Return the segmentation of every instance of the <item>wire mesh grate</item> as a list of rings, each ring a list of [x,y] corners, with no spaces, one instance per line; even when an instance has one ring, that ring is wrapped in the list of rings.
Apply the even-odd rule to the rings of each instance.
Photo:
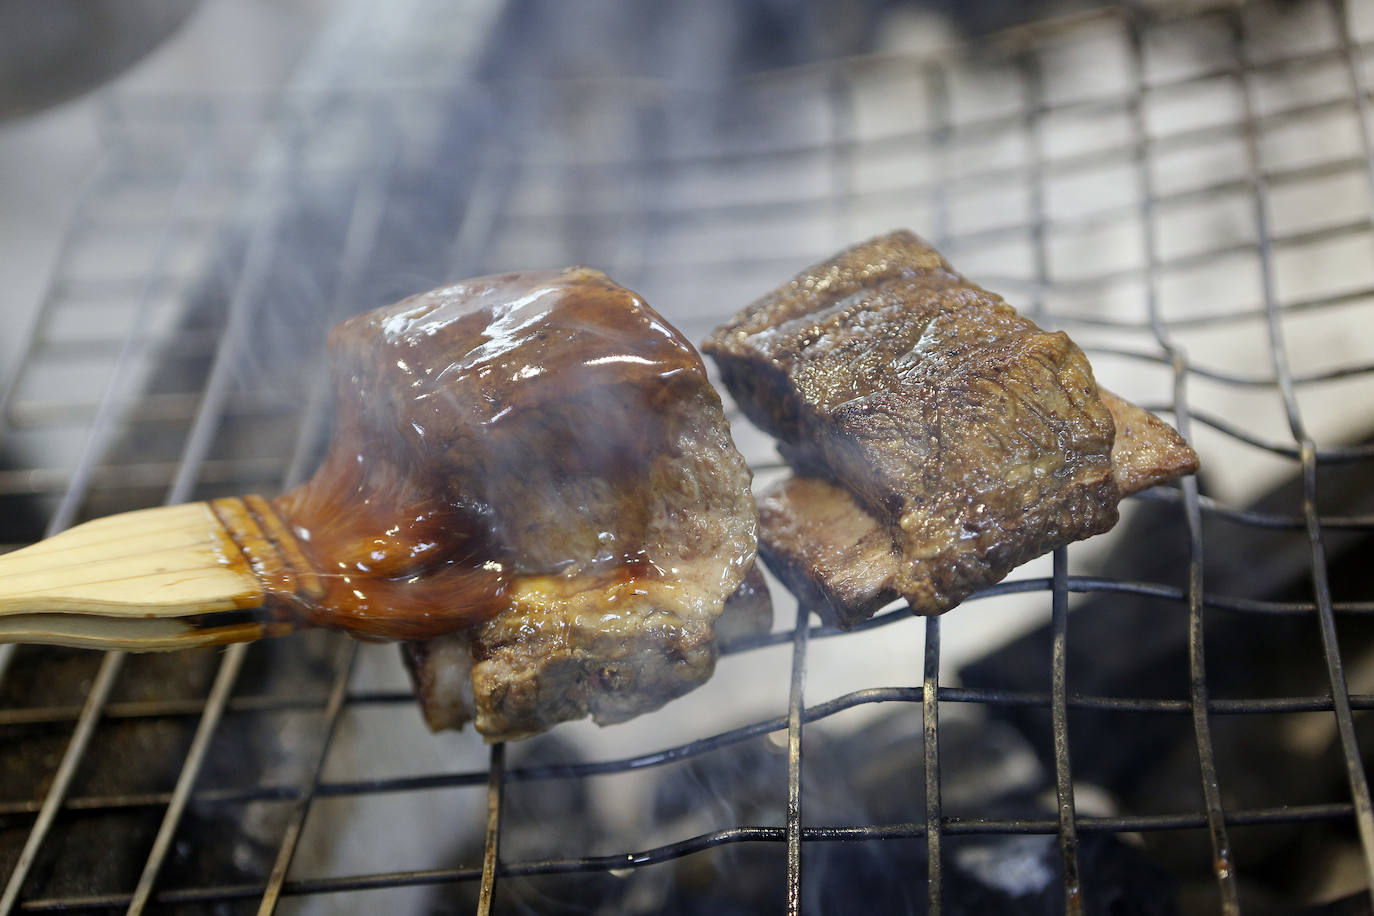
[[[791,272],[865,236],[905,224],[930,237],[961,270],[1048,326],[1070,329],[1111,388],[1171,417],[1203,455],[1204,478],[1133,499],[1117,532],[1039,560],[947,616],[919,623],[897,607],[847,633],[816,625],[774,586],[780,629],[731,648],[707,688],[635,723],[531,752],[421,732],[392,656],[320,633],[170,660],[32,649],[0,651],[0,822],[1,911],[244,908],[438,908],[432,897],[376,895],[438,887],[483,911],[540,911],[550,899],[515,891],[522,879],[611,882],[555,885],[648,913],[683,886],[655,868],[704,860],[705,874],[760,874],[768,911],[824,908],[824,886],[841,882],[823,849],[920,846],[913,911],[954,911],[973,839],[1052,837],[1055,886],[1066,911],[1093,911],[1099,836],[1202,837],[1200,911],[1233,912],[1267,866],[1266,829],[1356,831],[1360,889],[1374,873],[1374,830],[1359,727],[1374,698],[1360,623],[1374,613],[1374,591],[1332,564],[1373,531],[1374,352],[1362,334],[1374,310],[1374,177],[1368,68],[1374,55],[1374,6],[1336,1],[1297,8],[1265,4],[1105,10],[1001,33],[983,44],[926,55],[882,55],[765,74],[718,94],[637,82],[434,85],[404,93],[305,91],[264,99],[122,98],[109,108],[107,157],[85,193],[20,362],[0,383],[5,442],[20,458],[0,471],[1,540],[18,545],[96,515],[154,504],[292,486],[310,473],[328,430],[320,341],[332,320],[453,278],[535,265],[590,262],[637,290],[694,339]],[[1096,801],[1082,761],[1113,739],[1083,726],[1088,714],[1127,730],[1147,716],[1187,731],[1186,801],[1161,809]],[[1044,803],[973,809],[960,793],[958,730],[1020,713],[1044,716]],[[1233,721],[1326,722],[1343,783],[1336,794],[1253,794],[1224,740]],[[749,801],[716,817],[645,823],[559,806],[541,786],[594,806],[657,796],[646,781],[750,748],[770,783],[731,775]],[[904,711],[904,796],[887,817],[837,810],[824,791],[833,744],[888,710]],[[1084,668],[1090,614],[1131,601],[1185,623],[1177,680],[1117,691],[1106,656]],[[1322,679],[1242,689],[1214,664],[1241,650],[1231,620],[1246,628],[1307,625]],[[1240,534],[1298,544],[1297,591],[1265,587],[1278,570],[1233,576],[1227,550]],[[1043,626],[1047,635],[1033,687],[976,678],[988,647]],[[1108,564],[1148,512],[1164,513],[1170,564]],[[561,811],[551,833],[580,816],[617,826],[551,843],[516,829],[530,806]],[[432,851],[396,838],[430,807],[461,823],[467,846],[428,829]],[[782,472],[768,441],[736,421],[736,437],[762,483]],[[90,865],[103,828],[121,837],[107,867]],[[866,684],[844,653],[875,659]],[[1254,498],[1289,477],[1282,499]],[[217,846],[229,862],[198,865]]]

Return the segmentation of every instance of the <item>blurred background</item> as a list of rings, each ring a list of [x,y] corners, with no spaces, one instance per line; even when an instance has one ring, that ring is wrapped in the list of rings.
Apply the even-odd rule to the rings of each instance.
[[[1374,747],[1374,584],[1368,571],[1374,508],[1374,167],[1370,102],[1374,2],[1129,2],[458,0],[128,0],[113,2],[0,1],[0,551],[110,512],[231,494],[276,493],[308,476],[329,435],[321,343],[333,321],[451,280],[503,270],[591,264],[636,290],[695,341],[743,305],[834,250],[900,226],[926,236],[965,274],[1085,347],[1102,384],[1175,422],[1203,456],[1200,480],[1130,499],[1116,530],[1015,571],[1007,584],[932,622],[893,608],[860,633],[798,628],[796,603],[774,583],[774,632],[724,657],[708,685],[657,713],[607,730],[579,722],[495,754],[473,734],[428,734],[394,649],[315,632],[234,650],[128,657],[29,646],[0,650],[0,911],[411,913],[764,913],[803,909],[812,912],[1368,913],[1374,832],[1363,759]],[[732,411],[733,435],[764,487],[782,473],[770,442]],[[489,800],[504,812],[493,840],[486,831]]]

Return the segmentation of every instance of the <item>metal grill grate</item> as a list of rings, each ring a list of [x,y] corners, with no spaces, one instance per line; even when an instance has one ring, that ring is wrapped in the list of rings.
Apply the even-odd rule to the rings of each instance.
[[[106,160],[87,188],[21,363],[0,384],[6,442],[22,457],[0,476],[0,512],[40,518],[48,533],[113,510],[293,485],[309,473],[327,431],[319,343],[332,320],[451,278],[534,265],[590,262],[639,290],[693,339],[790,272],[864,236],[905,224],[930,237],[962,270],[1046,325],[1071,330],[1111,388],[1166,414],[1196,443],[1216,492],[1204,496],[1194,479],[1135,501],[1172,510],[1187,563],[1164,580],[1082,572],[1121,537],[1059,551],[945,617],[918,621],[897,607],[847,635],[813,625],[775,588],[782,629],[730,652],[791,673],[772,714],[743,720],[720,708],[705,725],[669,708],[616,730],[611,753],[521,763],[471,737],[428,739],[378,651],[320,633],[164,660],[22,648],[0,652],[0,773],[25,773],[0,790],[0,866],[11,874],[0,912],[170,907],[199,912],[385,900],[363,894],[440,884],[472,887],[481,911],[503,910],[502,887],[520,876],[621,875],[743,844],[779,849],[777,906],[800,910],[811,851],[829,843],[922,843],[929,911],[945,908],[953,846],[965,836],[1054,835],[1066,910],[1092,909],[1079,840],[1090,834],[1208,833],[1213,909],[1237,913],[1248,864],[1236,830],[1284,824],[1354,825],[1366,878],[1374,875],[1374,819],[1356,724],[1374,695],[1354,691],[1336,625],[1374,612],[1374,594],[1335,591],[1326,552],[1333,532],[1368,535],[1374,513],[1321,500],[1326,469],[1374,469],[1374,446],[1360,442],[1374,416],[1374,280],[1374,156],[1368,73],[1374,51],[1374,5],[1332,2],[1294,9],[1257,4],[1148,13],[1118,8],[1005,32],[982,45],[924,56],[878,56],[765,75],[718,95],[640,83],[427,86],[404,93],[305,92],[267,99],[125,98],[110,106]],[[510,854],[501,809],[520,787],[628,779],[771,737],[786,763],[777,816],[641,844],[631,832],[593,838],[569,854]],[[807,816],[803,733],[867,707],[918,706],[923,728],[908,787],[923,820],[816,823]],[[330,800],[376,801],[484,791],[484,853],[457,865],[413,864],[308,874],[298,867],[312,821]],[[941,792],[958,760],[942,759],[940,715],[962,707],[1048,710],[1052,723],[1054,814],[952,813]],[[1107,738],[1070,727],[1080,712],[1191,718],[1198,804],[1175,810],[1090,813],[1077,800],[1072,748]],[[1071,603],[1079,595],[1143,597],[1162,614],[1187,614],[1187,680],[1146,696],[1088,695],[1073,690]],[[1252,804],[1232,794],[1216,760],[1214,726],[1228,717],[1333,717],[1347,784],[1343,797]],[[1207,671],[1213,615],[1311,620],[1319,633],[1326,685],[1314,692],[1221,697]],[[1310,588],[1301,600],[1208,590],[1204,559],[1227,548],[1212,532],[1241,528],[1302,540]],[[996,625],[1025,629],[1048,618],[1052,639],[1043,690],[949,684],[951,663]],[[905,681],[860,687],[807,706],[803,681],[821,673],[818,648],[851,645],[880,630],[910,652]],[[371,724],[399,705],[412,738],[438,746],[409,769],[354,757]],[[198,873],[193,859],[253,833],[260,858]],[[1300,480],[1300,499],[1287,512],[1244,503],[1284,472]],[[779,471],[767,442],[737,422],[737,438],[762,480]],[[716,705],[753,680],[728,658],[707,690]],[[86,845],[121,846],[114,872],[68,863]],[[139,769],[120,742],[153,742],[172,769]]]

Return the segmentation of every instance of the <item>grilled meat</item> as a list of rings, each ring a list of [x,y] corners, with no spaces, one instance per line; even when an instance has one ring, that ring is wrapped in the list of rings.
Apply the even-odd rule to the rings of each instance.
[[[846,488],[819,477],[793,476],[770,488],[759,496],[760,530],[759,553],[764,562],[801,603],[821,613],[826,622],[847,629],[872,616],[879,609],[899,597],[896,583],[903,560],[888,526],[863,507]]]
[[[710,677],[718,651],[714,629],[726,598],[740,587],[754,559],[757,520],[747,467],[730,440],[720,402],[693,347],[636,296],[594,270],[574,269],[483,277],[424,294],[345,322],[330,337],[338,400],[337,434],[319,474],[276,502],[315,568],[327,573],[327,595],[295,612],[308,620],[366,637],[420,640],[408,649],[427,716],[436,727],[455,726],[470,717],[489,740],[522,737],[588,713],[601,723],[625,720],[688,691]]]
[[[889,528],[842,486],[820,477],[792,476],[769,488],[757,499],[760,516],[760,555],[779,578],[803,603],[820,610],[828,622],[847,629],[873,615],[879,608],[901,597],[897,584],[903,559]],[[1180,436],[1169,426],[1142,409],[1102,389],[1101,398],[1108,407],[1118,432],[1111,451],[1112,471],[1124,496],[1177,477],[1180,467],[1195,466],[1195,457]]]
[[[1123,497],[1196,472],[1199,465],[1196,453],[1174,429],[1149,412],[1104,389],[1098,391],[1112,418],[1116,434],[1111,453],[1112,471]]]
[[[703,349],[716,360],[725,383],[748,418],[780,440],[779,450],[801,477],[787,482],[761,499],[761,554],[791,589],[842,626],[851,626],[899,595],[919,613],[941,613],[1036,555],[1112,527],[1121,495],[1196,470],[1196,456],[1172,429],[1135,406],[1099,391],[1086,358],[1065,334],[1044,332],[997,297],[964,279],[935,251],[909,232],[895,232],[847,250],[750,305],[712,335]]]
[[[751,566],[743,584],[725,600],[720,616],[714,620],[714,644],[710,627],[697,627],[689,633],[679,625],[669,640],[657,630],[652,612],[633,617],[620,626],[583,625],[558,638],[505,638],[482,629],[403,644],[403,652],[426,722],[432,730],[457,729],[476,718],[478,729],[492,740],[523,736],[563,720],[581,718],[591,712],[603,723],[626,719],[692,689],[711,675],[718,647],[768,631],[772,621],[772,607],[766,584],[757,566]],[[511,628],[522,625],[519,611],[509,613]],[[594,592],[588,596],[589,603],[598,600]]]

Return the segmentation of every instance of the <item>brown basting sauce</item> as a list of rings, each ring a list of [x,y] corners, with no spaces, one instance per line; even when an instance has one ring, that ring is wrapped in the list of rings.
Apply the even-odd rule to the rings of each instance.
[[[693,346],[640,299],[595,270],[577,268],[487,276],[433,291],[343,322],[331,332],[329,343],[335,390],[335,429],[329,451],[313,479],[271,502],[317,575],[323,594],[272,594],[268,605],[306,622],[376,639],[424,639],[482,623],[501,611],[518,576],[555,576],[575,562],[612,582],[655,575],[642,550],[647,509],[642,498],[623,501],[627,509],[606,536],[617,552],[588,564],[586,557],[534,556],[527,546],[544,541],[518,517],[532,506],[500,499],[526,478],[556,487],[590,478],[631,481],[647,478],[651,460],[672,444],[659,409],[682,382],[699,385],[706,372]],[[615,486],[646,489],[648,480]]]

